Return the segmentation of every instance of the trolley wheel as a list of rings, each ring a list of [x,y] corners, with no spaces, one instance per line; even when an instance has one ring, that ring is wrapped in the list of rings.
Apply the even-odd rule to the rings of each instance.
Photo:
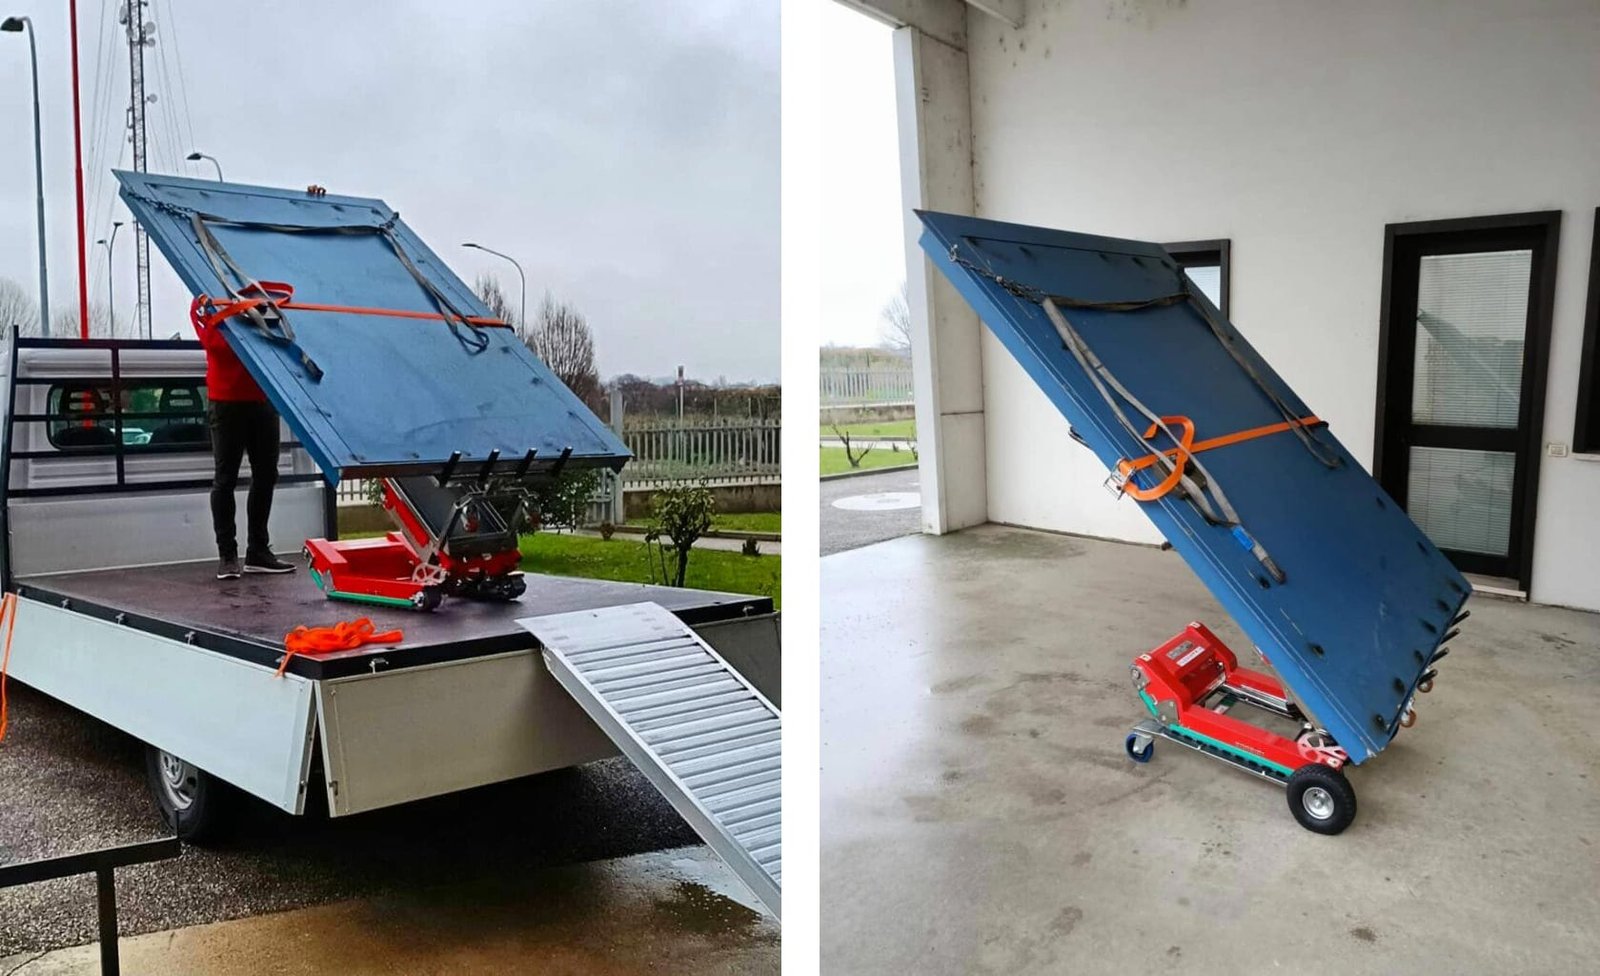
[[[1357,807],[1355,792],[1342,772],[1320,763],[1311,763],[1294,770],[1287,783],[1287,800],[1291,813],[1302,826],[1311,831],[1327,835],[1335,835],[1346,829],[1355,818]]]
[[[199,842],[217,837],[226,823],[234,797],[227,785],[190,763],[152,745],[146,745],[146,767],[148,783],[163,821],[181,840]]]
[[[412,598],[412,603],[415,609],[424,612],[431,612],[441,605],[443,597],[442,591],[437,587],[430,586],[418,591]]]
[[[1136,733],[1129,733],[1125,740],[1125,750],[1130,759],[1138,763],[1148,763],[1153,756],[1154,740],[1148,739],[1141,750],[1137,744],[1141,736]]]

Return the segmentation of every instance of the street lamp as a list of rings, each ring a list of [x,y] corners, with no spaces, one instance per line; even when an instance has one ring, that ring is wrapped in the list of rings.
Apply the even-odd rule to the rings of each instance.
[[[508,255],[476,243],[468,242],[463,243],[463,247],[481,250],[502,258],[512,263],[518,272],[521,285],[521,318],[519,326],[519,333],[525,332],[527,328],[526,311],[526,280],[520,263]]]
[[[215,157],[197,151],[193,151],[185,157],[190,161],[198,161],[202,159],[209,160],[216,169],[217,179],[220,183],[224,180],[220,164]]]
[[[41,334],[47,338],[50,334],[50,326],[45,234],[45,216],[42,168],[42,133],[40,123],[40,108],[37,57],[32,18],[12,16],[0,23],[0,32],[26,32],[28,37],[32,67],[36,178],[37,224],[39,264],[39,298],[41,322]]]
[[[115,220],[109,240],[105,239],[97,240],[97,244],[106,246],[108,250],[108,303],[111,323],[110,328],[111,337],[115,338],[116,331],[114,295],[114,245],[116,234],[124,222]]]

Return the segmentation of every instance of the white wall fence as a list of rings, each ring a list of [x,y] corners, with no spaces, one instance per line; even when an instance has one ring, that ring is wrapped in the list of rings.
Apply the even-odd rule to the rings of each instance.
[[[820,406],[825,407],[870,406],[890,406],[909,405],[913,403],[912,371],[910,365],[900,366],[841,367],[827,366],[822,368],[820,374]]]

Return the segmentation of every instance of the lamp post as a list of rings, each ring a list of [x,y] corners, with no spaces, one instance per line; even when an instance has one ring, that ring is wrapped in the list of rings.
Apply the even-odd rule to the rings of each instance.
[[[220,183],[224,180],[220,164],[215,157],[209,155],[198,151],[193,151],[185,157],[190,161],[198,161],[202,159],[209,160],[216,169],[217,179]]]
[[[41,335],[46,337],[50,335],[49,309],[42,165],[42,133],[41,128],[37,56],[32,20],[27,16],[17,17],[13,16],[0,23],[0,31],[11,32],[27,31],[32,69],[35,145],[37,221],[39,276],[39,299],[41,323]]]
[[[477,243],[467,242],[461,246],[481,250],[502,258],[513,264],[519,274],[521,298],[521,307],[519,329],[519,333],[525,333],[527,328],[526,311],[526,278],[520,263],[508,255]]]
[[[106,246],[108,251],[108,303],[110,319],[110,331],[112,339],[116,337],[116,329],[114,295],[114,245],[116,234],[124,222],[115,220],[109,240],[105,239],[97,240],[97,244]]]

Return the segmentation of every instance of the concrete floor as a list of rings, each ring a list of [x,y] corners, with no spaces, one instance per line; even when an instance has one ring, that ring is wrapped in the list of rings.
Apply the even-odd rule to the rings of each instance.
[[[921,531],[921,508],[917,507],[882,511],[847,510],[834,506],[834,502],[847,497],[895,492],[915,493],[919,491],[919,470],[912,468],[881,473],[829,479],[821,482],[820,493],[821,509],[819,527],[820,551],[824,556]]]
[[[512,878],[401,891],[377,897],[127,938],[119,946],[123,971],[131,976],[229,976],[264,973],[300,976],[383,974],[635,974],[639,973],[774,974],[780,970],[779,924],[758,910],[752,897],[706,847],[694,847],[603,862],[544,870]],[[0,972],[10,976],[86,976],[98,972],[98,945],[0,959]]]
[[[1145,767],[1125,759],[1122,737],[1141,713],[1127,674],[1129,660],[1199,618],[1241,652],[1249,646],[1180,559],[1171,552],[988,526],[940,538],[912,535],[822,560],[822,956],[826,973],[1261,973],[1593,973],[1600,945],[1600,756],[1586,719],[1600,695],[1600,616],[1479,597],[1414,726],[1372,763],[1349,772],[1361,804],[1354,826],[1336,838],[1308,833],[1291,819],[1281,789],[1164,742]]]

